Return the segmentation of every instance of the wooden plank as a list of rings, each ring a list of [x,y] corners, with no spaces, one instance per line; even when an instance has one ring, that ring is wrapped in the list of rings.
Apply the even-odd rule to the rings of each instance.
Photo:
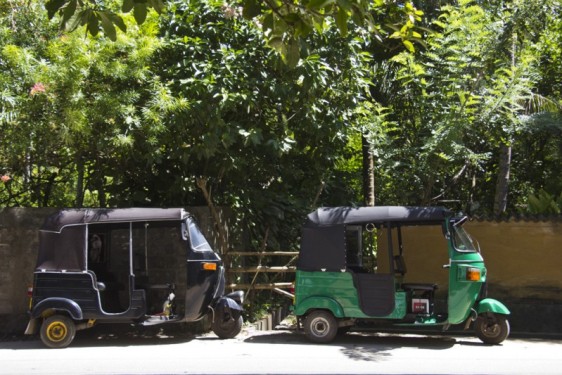
[[[288,292],[282,289],[278,288],[275,288],[272,290],[280,294],[292,299],[294,298],[294,294]]]
[[[263,256],[261,257],[268,256],[298,256],[300,252],[288,251],[281,251],[263,252],[259,252],[239,251],[234,251],[226,253],[226,256]]]
[[[265,290],[269,289],[270,290],[278,288],[291,288],[295,285],[291,282],[280,282],[278,283],[268,283],[254,284],[252,287],[251,284],[232,284],[228,285],[228,288],[233,289],[247,289],[251,287],[254,289]]]
[[[275,272],[279,273],[286,272],[296,272],[296,266],[274,266],[270,267],[266,266],[255,266],[253,267],[233,267],[226,270],[230,273],[244,273],[261,272],[268,273]]]

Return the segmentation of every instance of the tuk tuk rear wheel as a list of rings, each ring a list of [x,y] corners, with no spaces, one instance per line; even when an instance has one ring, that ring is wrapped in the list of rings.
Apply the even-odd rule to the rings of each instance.
[[[510,332],[510,326],[508,321],[504,315],[489,314],[487,315],[479,315],[475,322],[475,331],[478,338],[483,342],[487,344],[494,345],[500,344],[502,342],[507,338]]]
[[[311,313],[306,317],[304,327],[306,337],[311,341],[317,343],[327,343],[332,341],[336,336],[338,332],[338,325],[336,320],[330,312],[322,310],[318,310]]]
[[[66,316],[62,315],[54,315],[45,319],[41,325],[40,336],[41,340],[47,347],[54,348],[63,348],[68,346],[73,341],[76,332],[76,328],[73,320]]]

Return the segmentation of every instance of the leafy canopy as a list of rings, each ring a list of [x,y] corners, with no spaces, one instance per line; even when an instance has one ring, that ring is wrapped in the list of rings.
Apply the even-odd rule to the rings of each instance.
[[[401,40],[408,49],[413,51],[414,47],[413,41],[420,40],[421,35],[416,29],[416,23],[421,21],[422,12],[414,7],[411,1],[389,0],[236,0],[229,4],[216,1],[215,6],[223,6],[230,9],[235,13],[240,9],[244,18],[255,21],[262,28],[270,46],[279,51],[289,65],[295,66],[301,54],[300,40],[314,32],[323,33],[335,24],[343,36],[347,35],[350,25],[367,28],[379,39],[387,37]],[[164,13],[169,2],[165,0],[124,0],[119,4],[114,1],[48,0],[46,4],[49,18],[59,15],[61,29],[71,31],[84,26],[87,32],[94,36],[102,32],[112,40],[116,40],[117,28],[126,33],[126,25],[123,19],[122,13],[132,13],[137,23],[142,25],[151,9],[160,14]],[[186,0],[186,5],[193,1]]]

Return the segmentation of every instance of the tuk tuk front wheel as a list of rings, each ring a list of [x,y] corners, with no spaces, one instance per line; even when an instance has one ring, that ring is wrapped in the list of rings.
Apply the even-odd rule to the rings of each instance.
[[[227,317],[220,317],[216,318],[212,325],[212,330],[219,338],[224,339],[230,339],[236,337],[241,331],[243,320],[242,316],[235,318],[229,314]]]
[[[330,312],[322,310],[318,310],[311,313],[306,317],[304,327],[306,337],[311,341],[317,343],[327,343],[332,341],[336,336],[338,332],[338,325],[336,320]]]
[[[63,348],[68,346],[73,341],[76,332],[76,328],[73,320],[66,316],[62,315],[54,315],[45,319],[41,325],[40,336],[41,340],[47,347],[54,348]]]
[[[475,322],[475,331],[478,338],[483,342],[487,344],[494,345],[500,344],[502,342],[507,338],[510,332],[510,326],[508,321],[505,316],[492,314],[479,315]]]

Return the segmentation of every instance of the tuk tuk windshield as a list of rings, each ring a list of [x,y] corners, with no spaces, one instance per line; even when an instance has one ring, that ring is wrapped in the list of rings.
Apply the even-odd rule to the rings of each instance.
[[[197,225],[192,220],[188,219],[189,237],[191,244],[193,250],[198,251],[212,251],[211,247]]]
[[[453,244],[456,250],[463,252],[479,252],[478,248],[473,241],[471,237],[468,233],[462,226],[458,225],[459,226],[452,225],[453,241]]]

